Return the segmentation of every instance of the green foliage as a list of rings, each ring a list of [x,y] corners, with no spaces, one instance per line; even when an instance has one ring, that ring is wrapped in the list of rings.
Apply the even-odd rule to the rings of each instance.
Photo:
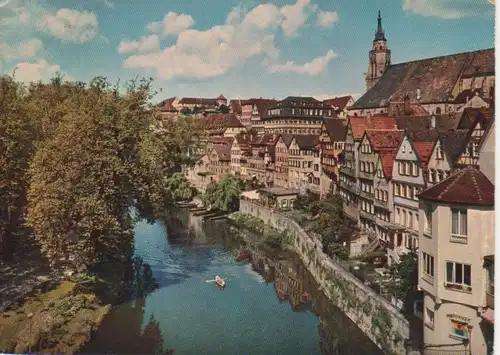
[[[230,110],[229,111],[229,107],[223,104],[219,106],[217,110],[221,113],[224,114],[228,114]]]
[[[190,108],[184,107],[182,109],[181,107],[180,113],[183,115],[191,115],[193,112]]]
[[[413,303],[411,297],[416,289],[418,282],[418,255],[415,248],[400,257],[400,263],[393,263],[389,269],[389,273],[392,280],[391,284],[394,295],[396,298],[403,301],[407,310],[412,310]]]
[[[180,173],[174,173],[173,175],[166,179],[166,188],[169,194],[170,194],[171,200],[176,201],[180,201],[191,200],[196,194],[196,189],[193,187],[191,185],[184,174]]]
[[[124,93],[100,76],[87,83],[64,82],[56,76],[49,84],[35,83],[25,86],[8,77],[1,77],[0,81],[2,98],[0,112],[1,159],[0,196],[3,202],[0,211],[0,251],[11,252],[14,236],[26,226],[30,227],[32,233],[53,266],[63,263],[70,264],[83,273],[100,261],[113,260],[122,261],[131,257],[133,237],[130,211],[133,207],[139,216],[152,220],[156,212],[161,211],[166,203],[189,194],[185,182],[173,174],[194,163],[202,135],[201,125],[189,117],[177,121],[163,120],[150,103],[152,96],[151,79],[127,82]]]
[[[238,209],[239,198],[244,190],[245,192],[245,182],[234,175],[228,174],[222,178],[219,182],[212,182],[208,185],[203,198],[211,207],[224,211],[234,211]]]
[[[330,247],[330,244],[338,245],[338,243],[349,242],[352,232],[347,219],[344,214],[342,201],[339,196],[330,194],[324,199],[313,203],[310,208],[312,213],[317,216],[317,217],[310,229],[322,236],[323,244],[326,254],[327,252],[339,249],[336,247]],[[341,257],[346,251],[341,251],[338,256]]]
[[[0,198],[2,202],[0,206],[0,259],[10,257],[13,251],[17,237],[23,222],[22,218],[26,197],[29,163],[35,149],[34,142],[35,134],[34,123],[27,114],[26,108],[22,99],[24,92],[21,86],[8,77],[0,77],[0,172]]]
[[[297,210],[309,213],[313,212],[313,207],[318,201],[317,195],[314,194],[309,192],[305,195],[300,195],[295,199],[293,204],[293,208]]]
[[[239,213],[234,213],[231,217],[234,223],[240,227],[245,228],[253,232],[260,234],[264,233],[265,224],[262,220],[256,217],[246,214],[237,212]]]
[[[293,239],[292,235],[290,234],[288,230],[280,231],[277,230],[273,228],[268,231],[265,236],[266,238],[264,242],[273,247],[282,248],[286,246],[292,245]]]

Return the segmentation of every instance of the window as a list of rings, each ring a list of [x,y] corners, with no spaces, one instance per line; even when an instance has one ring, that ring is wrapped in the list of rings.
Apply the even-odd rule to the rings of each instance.
[[[494,264],[491,264],[487,266],[488,278],[487,292],[492,295],[494,295]]]
[[[426,234],[429,236],[433,235],[432,234],[432,210],[431,206],[426,205],[424,211],[425,217],[424,222],[425,220],[424,230],[424,234]]]
[[[426,253],[422,252],[422,259],[423,274],[424,274],[433,278],[434,276],[434,257]]]
[[[424,317],[424,322],[426,326],[433,330],[434,328],[434,312],[432,311],[428,308],[426,308],[426,311]]]
[[[408,227],[411,229],[413,229],[413,213],[411,212],[409,212],[408,219]]]
[[[477,157],[479,156],[478,147],[478,143],[472,143],[472,155],[473,157]]]
[[[401,225],[406,226],[407,221],[406,220],[406,212],[404,209],[402,212],[402,218]]]
[[[452,262],[446,262],[446,282],[445,286],[450,288],[471,291],[471,266],[467,264],[458,263]]]
[[[439,144],[438,148],[437,146],[436,155],[436,159],[438,160],[442,160],[444,158],[444,154],[441,144]]]
[[[399,184],[395,184],[394,186],[395,190],[395,192],[394,192],[396,196],[400,196],[401,192],[400,190],[400,186]]]
[[[461,209],[451,209],[452,215],[452,233],[451,233],[453,238],[464,239],[466,240],[467,236],[467,210]]]
[[[468,339],[468,336],[469,332],[467,328],[467,324],[459,321],[453,320],[450,320],[451,324],[451,329],[450,336],[454,338],[463,339]]]

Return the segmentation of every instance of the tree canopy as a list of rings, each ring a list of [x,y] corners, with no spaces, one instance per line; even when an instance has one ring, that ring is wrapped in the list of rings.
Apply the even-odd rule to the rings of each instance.
[[[141,217],[151,220],[168,204],[189,194],[189,185],[179,174],[183,167],[190,166],[196,159],[193,153],[198,151],[202,133],[201,126],[189,117],[174,120],[161,118],[150,102],[154,93],[149,79],[128,82],[123,93],[118,85],[111,85],[105,78],[97,77],[89,83],[65,82],[55,77],[49,84],[35,83],[25,86],[8,77],[1,77],[2,97],[0,112],[0,148],[1,152],[0,197],[4,202],[0,210],[0,250],[6,258],[11,253],[18,233],[27,227],[53,265],[68,263],[80,270],[86,270],[102,260],[127,258],[131,256],[133,242],[131,208]]]
[[[219,182],[212,182],[208,185],[205,193],[203,197],[206,202],[212,206],[210,207],[225,211],[234,211],[238,209],[238,205],[241,194],[245,189],[245,182],[234,175],[228,174],[222,178]]]

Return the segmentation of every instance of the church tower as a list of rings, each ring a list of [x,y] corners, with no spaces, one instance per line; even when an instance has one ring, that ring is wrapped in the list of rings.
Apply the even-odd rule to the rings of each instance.
[[[381,15],[379,9],[378,16],[378,25],[373,42],[372,49],[369,53],[369,65],[368,70],[365,76],[366,85],[366,89],[368,90],[377,83],[380,78],[385,70],[387,66],[391,65],[391,52],[387,46],[387,41],[385,37],[384,31],[382,27],[382,22]]]

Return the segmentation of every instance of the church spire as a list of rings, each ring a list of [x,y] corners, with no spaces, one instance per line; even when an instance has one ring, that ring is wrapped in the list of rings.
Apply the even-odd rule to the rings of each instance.
[[[378,12],[378,24],[377,31],[375,35],[375,41],[381,41],[379,40],[385,41],[387,41],[386,40],[383,28],[382,27],[382,20],[380,10]]]

